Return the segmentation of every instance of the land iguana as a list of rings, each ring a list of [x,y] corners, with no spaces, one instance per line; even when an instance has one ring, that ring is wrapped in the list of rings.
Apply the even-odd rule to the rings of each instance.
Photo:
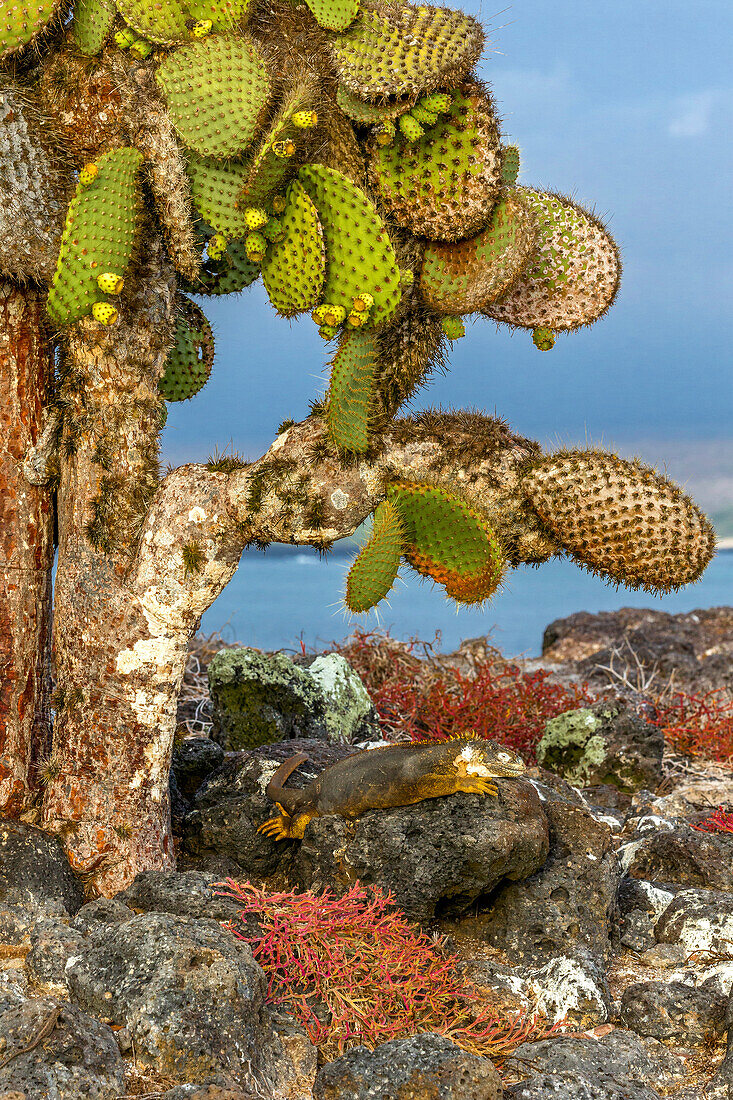
[[[293,771],[310,757],[304,753],[299,753],[280,764],[267,785],[266,794],[277,806],[280,813],[264,822],[258,831],[277,840],[303,838],[306,825],[312,818],[333,814],[353,819],[371,809],[388,809],[459,792],[497,795],[498,789],[490,779],[518,777],[527,769],[520,757],[504,746],[477,736],[463,735],[441,742],[424,741],[389,745],[356,753],[328,767],[304,789],[286,789],[283,785]]]

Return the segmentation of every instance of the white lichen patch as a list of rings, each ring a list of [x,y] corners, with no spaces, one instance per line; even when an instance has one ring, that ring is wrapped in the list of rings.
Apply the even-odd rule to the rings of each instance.
[[[350,499],[349,495],[341,489],[336,489],[330,496],[331,503],[335,510],[340,511],[346,508]]]
[[[655,921],[660,917],[670,904],[674,897],[673,893],[658,887],[646,880],[637,880],[637,886],[644,895],[648,907],[653,913]]]
[[[206,512],[199,506],[195,506],[188,511],[188,522],[203,523],[206,519]]]
[[[541,968],[528,972],[529,984],[535,995],[538,1010],[546,1015],[550,1023],[556,1023],[569,1013],[578,1013],[585,1017],[592,1017],[596,1023],[605,1021],[609,1013],[601,990],[593,975],[588,972],[575,960],[565,956],[558,956]]]
[[[636,820],[635,827],[635,831],[639,836],[652,831],[674,831],[675,825],[666,818],[653,814],[648,814]]]
[[[280,762],[276,761],[267,761],[263,760],[260,762],[261,774],[257,782],[258,787],[264,796],[266,793],[266,788],[279,766]]]
[[[632,861],[634,856],[642,844],[642,840],[635,840],[624,844],[619,847],[617,854],[620,866],[623,872],[627,871]]]
[[[172,671],[177,649],[174,639],[166,635],[152,637],[138,640],[133,647],[122,650],[118,653],[116,660],[116,667],[118,672],[124,675],[136,671],[146,665],[154,665],[159,672]]]

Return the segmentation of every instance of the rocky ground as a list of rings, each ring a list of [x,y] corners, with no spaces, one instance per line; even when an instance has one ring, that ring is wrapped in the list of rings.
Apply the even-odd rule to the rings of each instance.
[[[732,687],[733,608],[720,608],[678,616],[632,610],[594,616],[581,613],[547,627],[542,664],[560,684],[590,683],[597,701],[550,720],[526,777],[498,781],[496,798],[459,794],[346,819],[333,815],[312,820],[302,841],[276,842],[256,831],[273,809],[263,790],[278,763],[303,748],[309,758],[287,785],[302,788],[328,765],[380,740],[383,732],[369,696],[342,656],[267,659],[264,655],[201,642],[191,652],[171,782],[178,865],[176,873],[145,872],[117,898],[88,900],[57,844],[29,825],[0,821],[0,1100],[153,1097],[169,1100],[414,1100],[543,1100],[657,1100],[733,1100],[733,832],[696,829],[718,806],[733,812],[733,764],[671,753],[654,718],[654,698],[677,689],[698,694]],[[467,983],[503,1018],[539,1012],[546,1037],[529,1036],[496,1066],[435,1033],[408,1035],[324,1061],[299,1022],[267,1001],[267,979],[247,944],[222,927],[242,906],[211,891],[224,876],[266,888],[345,892],[356,881],[388,890],[413,923],[446,936]],[[491,651],[484,639],[417,667],[426,680],[449,667],[469,678]],[[399,647],[379,653],[386,666],[419,659]]]

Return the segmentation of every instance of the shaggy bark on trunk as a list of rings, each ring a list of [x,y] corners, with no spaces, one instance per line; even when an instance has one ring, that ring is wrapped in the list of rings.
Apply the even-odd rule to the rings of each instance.
[[[51,569],[53,557],[53,493],[49,486],[30,484],[23,470],[24,455],[40,438],[52,371],[51,349],[43,328],[44,296],[35,291],[0,282],[0,814],[16,818],[27,806],[35,778],[34,766],[46,747],[50,732],[50,647]]]

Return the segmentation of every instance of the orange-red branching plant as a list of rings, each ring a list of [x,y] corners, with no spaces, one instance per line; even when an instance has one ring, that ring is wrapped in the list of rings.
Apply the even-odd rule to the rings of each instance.
[[[703,695],[697,695],[679,692],[668,699],[658,700],[656,704],[657,714],[656,723],[663,729],[666,742],[679,753],[724,762],[733,761],[733,701],[718,689]]]
[[[459,958],[446,951],[444,937],[430,937],[408,921],[394,906],[392,895],[374,887],[367,889],[356,882],[342,898],[325,891],[319,894],[291,892],[268,893],[252,885],[227,879],[216,892],[243,903],[239,923],[254,915],[260,928],[256,934],[246,934],[236,920],[225,924],[236,936],[248,942],[268,978],[268,1001],[286,1006],[302,1023],[324,1057],[334,1057],[353,1045],[364,1044],[371,1048],[389,1040],[428,1031],[444,1035],[469,1052],[501,1061],[520,1043],[552,1032],[527,1012],[508,1017],[487,1006],[461,973]]]
[[[413,654],[417,641],[406,646],[386,637],[357,631],[341,650],[362,677],[378,712],[381,725],[387,737],[408,735],[415,740],[442,740],[472,731],[483,737],[496,740],[520,753],[527,762],[534,762],[536,748],[548,720],[565,711],[588,705],[595,701],[584,685],[567,688],[548,679],[545,669],[526,674],[517,665],[505,661],[497,652],[489,650],[485,658],[475,660],[469,674],[451,666],[420,660]]]
[[[733,812],[726,812],[722,806],[715,810],[708,818],[691,827],[700,831],[715,833],[726,832],[733,833]]]

